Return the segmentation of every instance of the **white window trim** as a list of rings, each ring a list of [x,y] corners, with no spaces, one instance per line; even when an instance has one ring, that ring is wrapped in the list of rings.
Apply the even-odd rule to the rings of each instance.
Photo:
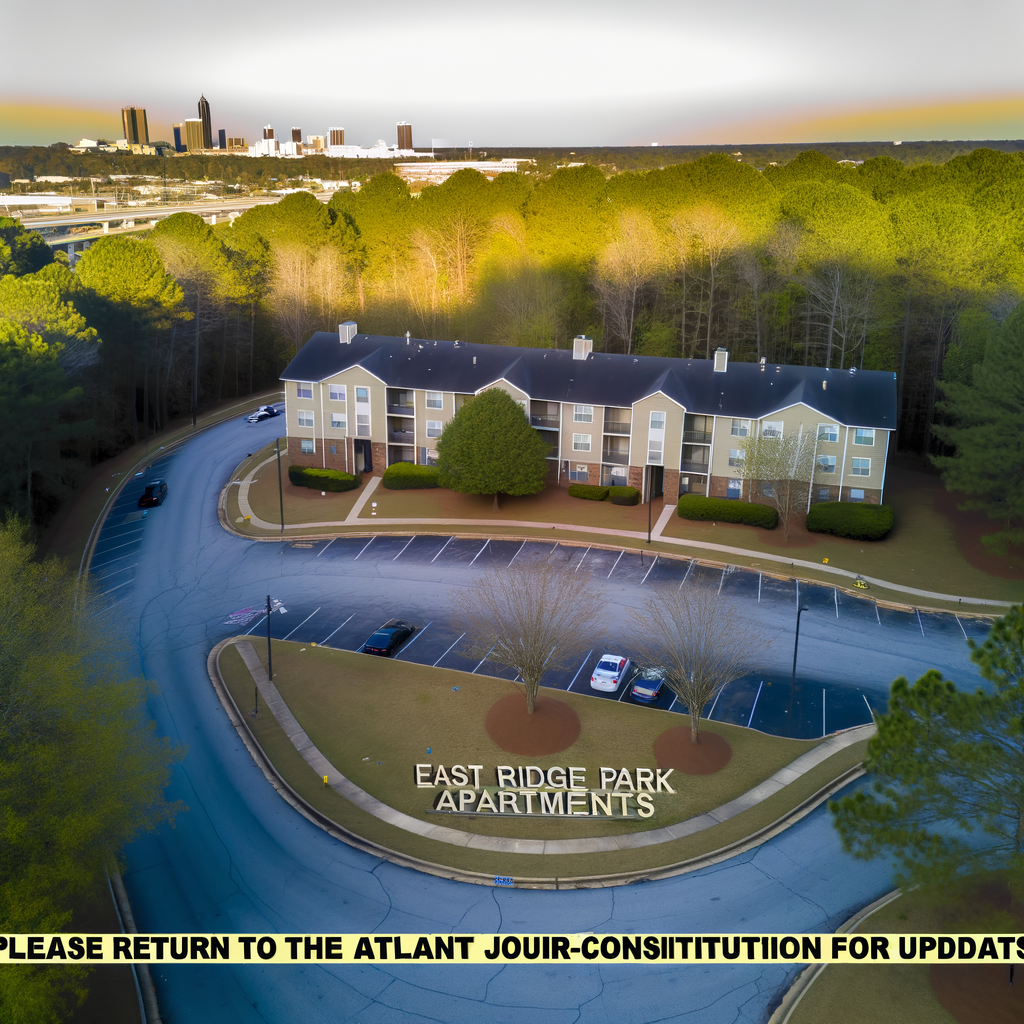
[[[573,423],[593,423],[594,407],[585,405],[574,405],[573,418]]]
[[[426,438],[439,438],[443,429],[443,421],[434,421],[426,420]],[[436,433],[431,433],[432,430],[436,430]]]
[[[853,457],[851,464],[851,476],[866,477],[871,476],[871,458],[867,457]],[[866,469],[863,467],[858,467],[856,463],[867,463]]]
[[[583,451],[590,452],[592,449],[591,444],[592,434],[573,433],[573,451]]]
[[[784,436],[784,431],[785,425],[783,421],[762,421],[761,425],[760,436],[772,438],[778,437],[780,438]]]
[[[300,441],[300,452],[303,454],[316,454],[316,449],[315,438],[302,438]],[[308,444],[311,448],[306,449]]]
[[[750,431],[751,421],[748,419],[731,418],[731,436],[743,438],[750,436]]]
[[[302,409],[296,410],[297,416],[297,423],[299,427],[306,428],[315,428],[315,410],[311,409]],[[304,417],[309,417],[309,422],[304,421]]]
[[[313,382],[296,382],[297,393],[297,398],[312,398]],[[306,389],[307,393],[303,394],[303,389]]]
[[[742,449],[730,449],[728,464],[734,468],[742,467],[745,459],[745,451]]]
[[[436,392],[424,391],[424,398],[425,408],[429,410],[443,410],[444,404],[444,392]],[[435,405],[430,404],[436,400],[439,404]],[[436,399],[431,397],[436,395]]]
[[[330,425],[332,429],[339,430],[347,430],[347,414],[344,413],[332,412]],[[339,419],[341,423],[334,422]]]
[[[340,385],[329,385],[328,388],[329,401],[342,402],[342,403],[346,402],[347,389],[345,384]],[[336,392],[340,393],[340,397],[338,397],[332,392]]]
[[[834,475],[836,464],[836,457],[829,455],[822,455],[818,457],[816,464],[816,471],[826,475]]]
[[[656,432],[664,432],[667,421],[667,413],[663,411],[655,410],[650,411],[649,426],[649,430]],[[662,421],[660,426],[656,426],[654,422],[654,416],[660,416]]]
[[[827,423],[819,423],[817,427],[817,441],[827,443],[838,443],[838,436],[839,428],[837,424]],[[835,434],[834,438],[821,436],[823,430],[827,430],[831,433]]]
[[[870,447],[874,446],[875,431],[874,428],[854,428],[854,434],[853,443],[855,446]],[[858,440],[858,434],[862,431],[870,433],[870,440],[866,441]]]

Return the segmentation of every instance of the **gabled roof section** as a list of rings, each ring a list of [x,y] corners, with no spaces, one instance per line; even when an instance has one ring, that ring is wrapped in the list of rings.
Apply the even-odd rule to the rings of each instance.
[[[626,408],[658,391],[681,405],[689,413],[759,419],[796,404],[804,404],[826,419],[845,425],[893,429],[896,425],[896,375],[885,371],[855,371],[730,361],[725,373],[714,373],[712,360],[667,358],[595,353],[584,360],[573,360],[571,350],[535,349],[357,334],[349,344],[341,344],[338,334],[318,332],[307,342],[281,375],[282,380],[323,382],[357,365],[392,387],[473,394],[503,379],[537,400]]]

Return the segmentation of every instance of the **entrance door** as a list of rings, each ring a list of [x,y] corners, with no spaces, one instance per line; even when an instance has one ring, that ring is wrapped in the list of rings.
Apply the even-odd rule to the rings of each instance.
[[[650,476],[651,498],[652,500],[663,496],[664,476],[664,466],[651,466],[649,469]]]
[[[355,467],[356,473],[368,472],[372,472],[373,467],[372,462],[372,447],[370,441],[363,439],[355,439],[353,443],[355,456]]]

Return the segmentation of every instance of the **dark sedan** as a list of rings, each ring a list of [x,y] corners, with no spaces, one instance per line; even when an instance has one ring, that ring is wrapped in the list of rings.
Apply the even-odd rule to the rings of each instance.
[[[161,480],[154,480],[146,485],[143,493],[138,500],[138,507],[154,507],[162,504],[167,494],[167,483]]]
[[[248,422],[253,423],[257,423],[267,418],[277,417],[282,412],[272,405],[262,405],[253,413],[248,418]]]
[[[631,695],[634,700],[649,703],[656,701],[660,695],[667,672],[663,667],[649,667],[641,670],[634,678]]]
[[[410,623],[404,620],[392,619],[380,627],[365,643],[361,649],[361,653],[389,657],[415,632],[415,627]]]

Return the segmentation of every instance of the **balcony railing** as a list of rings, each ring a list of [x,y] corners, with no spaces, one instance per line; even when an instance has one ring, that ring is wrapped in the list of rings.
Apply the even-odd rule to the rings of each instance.
[[[414,444],[416,434],[412,431],[390,431],[389,438],[392,443],[410,445]]]
[[[560,424],[558,416],[552,416],[531,414],[530,420],[532,426],[544,429],[558,429]]]
[[[608,464],[624,466],[629,465],[629,460],[628,451],[614,451],[602,450],[602,462]]]
[[[409,417],[413,417],[415,414],[414,406],[410,405],[389,405],[387,407],[387,413],[390,415]]]
[[[684,432],[683,437],[683,443],[710,444],[713,436],[710,432],[689,430]]]
[[[606,420],[604,423],[604,432],[607,434],[613,434],[628,435],[631,431],[631,425],[629,421]]]
[[[683,472],[704,475],[708,474],[709,470],[709,463],[689,460],[682,460],[680,464],[680,471]]]

